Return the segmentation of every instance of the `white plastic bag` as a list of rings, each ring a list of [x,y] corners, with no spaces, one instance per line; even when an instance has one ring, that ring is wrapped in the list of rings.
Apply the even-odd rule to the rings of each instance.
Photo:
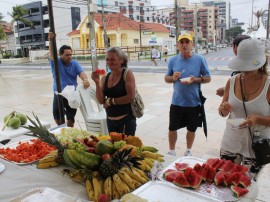
[[[80,106],[80,98],[79,93],[80,92],[76,91],[75,86],[71,85],[66,86],[64,89],[63,89],[61,93],[56,92],[54,93],[59,94],[66,98],[68,101],[68,103],[71,108],[78,109]]]

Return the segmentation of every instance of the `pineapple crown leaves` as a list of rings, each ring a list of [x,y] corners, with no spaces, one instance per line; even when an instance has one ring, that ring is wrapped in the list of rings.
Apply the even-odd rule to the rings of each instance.
[[[126,166],[130,169],[132,168],[129,168],[133,166],[135,167],[139,167],[137,166],[142,165],[137,161],[143,160],[143,157],[130,157],[129,154],[131,153],[132,149],[133,148],[128,149],[125,149],[116,153],[117,154],[111,157],[116,160],[118,165],[122,165]]]
[[[27,116],[28,120],[34,125],[22,126],[22,127],[27,129],[31,131],[33,133],[31,134],[26,134],[33,137],[36,137],[40,139],[44,142],[48,143],[50,145],[54,146],[58,149],[64,148],[63,147],[63,146],[60,142],[55,136],[54,134],[50,133],[46,127],[42,124],[41,123],[38,117],[33,112],[33,115],[35,119],[35,121],[31,119],[31,118]]]

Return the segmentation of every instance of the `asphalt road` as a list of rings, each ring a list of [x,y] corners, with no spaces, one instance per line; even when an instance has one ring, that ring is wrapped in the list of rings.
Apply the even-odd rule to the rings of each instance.
[[[213,75],[230,75],[231,71],[227,67],[228,62],[233,58],[233,54],[232,50],[229,46],[228,48],[221,48],[220,50],[214,51],[211,50],[208,54],[204,54],[207,52],[204,50],[200,51],[200,54],[203,54]],[[158,64],[158,66],[154,66],[152,62],[149,60],[142,59],[144,60],[130,60],[128,64],[131,69],[135,72],[154,73],[165,73],[167,68],[167,62],[163,61],[165,59],[157,60]],[[4,63],[0,64],[0,69],[27,69],[31,70],[36,69],[46,69],[50,68],[48,61],[40,64],[36,63],[18,64],[12,64]],[[92,69],[90,61],[80,61],[81,65],[86,69],[84,70],[90,70]],[[105,67],[105,61],[99,61],[99,67]],[[169,61],[170,57],[168,57]]]

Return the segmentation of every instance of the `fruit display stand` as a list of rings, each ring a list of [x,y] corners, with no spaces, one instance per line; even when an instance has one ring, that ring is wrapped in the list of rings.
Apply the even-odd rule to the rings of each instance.
[[[37,164],[35,163],[24,165],[17,165],[4,160],[0,159],[0,163],[4,165],[5,169],[0,173],[1,184],[6,185],[1,187],[0,192],[1,200],[5,201],[9,201],[16,198],[20,195],[28,192],[34,189],[43,187],[52,189],[70,196],[74,197],[80,201],[88,201],[89,199],[85,188],[86,188],[84,183],[78,183],[74,181],[68,176],[62,173],[63,169],[70,167],[64,165],[60,165],[56,167],[44,169],[37,169]],[[173,202],[176,198],[180,197],[182,201],[194,201],[198,198],[205,201],[224,201],[201,193],[197,193],[192,189],[178,187],[173,184],[164,181],[160,175],[158,181],[151,181],[146,183],[137,189],[134,190],[133,193],[143,198],[145,198],[150,202],[156,201]],[[164,156],[165,162],[163,162],[164,168],[161,173],[165,170],[172,167],[176,162],[186,162],[193,166],[197,162],[204,162],[204,160],[192,157],[182,157],[182,158],[166,155]],[[249,188],[249,193],[239,199],[238,201],[255,201],[258,191],[257,183],[252,181],[252,184]],[[22,140],[25,138],[30,138],[27,136],[20,136],[13,139],[7,144],[11,144],[15,141]],[[156,198],[161,192],[160,198]]]

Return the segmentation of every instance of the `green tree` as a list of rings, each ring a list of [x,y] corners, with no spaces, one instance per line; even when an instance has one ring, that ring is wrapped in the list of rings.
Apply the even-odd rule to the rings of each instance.
[[[6,39],[6,35],[4,31],[2,26],[0,24],[0,40],[2,40]],[[1,12],[0,15],[0,22],[2,22],[3,16]]]
[[[229,29],[226,29],[225,32],[225,36],[227,41],[230,42],[238,35],[244,33],[242,32],[246,31],[239,26],[235,26],[237,27],[233,27]]]
[[[15,22],[17,23],[17,29],[19,41],[19,42],[21,46],[20,35],[19,26],[19,22],[21,22],[27,25],[31,25],[32,27],[32,22],[25,18],[24,17],[27,13],[28,15],[28,10],[27,10],[20,6],[17,5],[12,8],[12,13],[9,13],[8,11],[8,16],[9,14],[12,18],[12,23]],[[23,55],[22,47],[21,50],[21,51]]]

